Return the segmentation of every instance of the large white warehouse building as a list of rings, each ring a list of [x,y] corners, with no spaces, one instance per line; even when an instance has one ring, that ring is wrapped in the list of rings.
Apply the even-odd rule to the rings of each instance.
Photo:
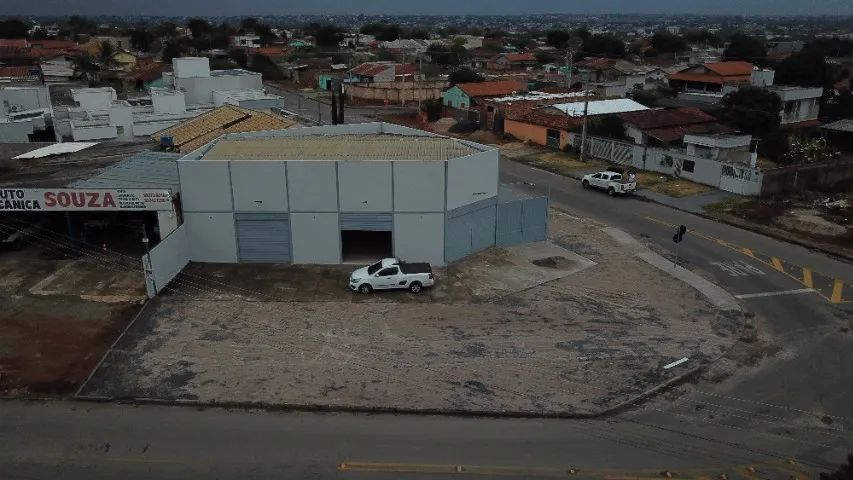
[[[519,194],[499,185],[499,151],[493,147],[445,137],[405,127],[381,123],[314,127],[226,135],[181,158],[178,162],[185,233],[191,262],[282,262],[331,264],[393,255],[411,261],[425,261],[439,266],[495,244],[504,245],[545,239],[547,224],[547,198]]]

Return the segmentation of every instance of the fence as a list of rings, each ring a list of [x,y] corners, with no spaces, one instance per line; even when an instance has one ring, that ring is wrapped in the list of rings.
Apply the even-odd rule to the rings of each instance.
[[[182,225],[173,231],[148,253],[142,257],[143,265],[145,273],[147,293],[150,298],[161,292],[176,275],[189,263],[190,253],[190,247],[185,225]]]
[[[723,162],[717,160],[685,154],[677,151],[639,145],[598,137],[588,137],[585,150],[590,156],[626,167],[662,173],[742,195],[757,195],[761,193],[764,173],[759,169],[740,164]],[[570,144],[580,149],[580,134],[570,133]]]
[[[853,160],[847,159],[817,164],[799,165],[771,169],[764,172],[764,180],[761,190],[762,195],[778,193],[800,189],[809,189],[833,192],[848,189],[853,182]]]
[[[448,83],[444,81],[424,81],[422,82],[355,83],[346,85],[346,95],[350,98],[391,103],[396,104],[415,103],[419,101],[433,100],[441,98],[441,92],[447,87]]]

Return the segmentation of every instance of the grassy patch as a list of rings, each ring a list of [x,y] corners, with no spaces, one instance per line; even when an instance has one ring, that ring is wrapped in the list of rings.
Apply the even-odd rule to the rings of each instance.
[[[712,187],[699,184],[688,180],[670,177],[658,173],[642,171],[637,174],[638,185],[642,188],[672,197],[687,197],[701,194],[713,191]]]

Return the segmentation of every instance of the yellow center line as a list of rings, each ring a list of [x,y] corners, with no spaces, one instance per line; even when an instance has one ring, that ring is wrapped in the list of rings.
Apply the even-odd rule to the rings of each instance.
[[[771,257],[769,262],[756,257],[752,249],[737,246],[724,240],[697,232],[688,230],[688,235],[692,235],[713,242],[737,252],[748,256],[760,262],[773,268],[783,274],[809,288],[814,288],[811,268],[807,267],[801,267],[803,270],[803,277],[799,278],[785,271],[783,263],[779,258]],[[828,296],[818,290],[814,290],[817,294],[826,300],[832,303],[851,303],[842,299],[843,289],[843,281],[839,279],[835,279],[831,296]],[[652,222],[671,227],[677,227],[677,225],[647,216],[646,219]]]
[[[839,303],[842,301],[843,281],[839,279],[834,280],[833,288],[830,301],[834,303]]]
[[[810,288],[814,288],[813,282],[812,273],[811,269],[807,267],[803,267],[802,269],[803,273],[803,283],[806,287]]]

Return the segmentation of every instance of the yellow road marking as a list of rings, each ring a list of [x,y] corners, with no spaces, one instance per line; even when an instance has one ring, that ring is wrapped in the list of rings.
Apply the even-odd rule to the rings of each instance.
[[[802,269],[803,273],[803,283],[806,287],[810,288],[814,288],[813,286],[813,282],[812,273],[811,269],[807,267],[803,267]]]
[[[841,303],[842,299],[843,281],[840,279],[835,279],[831,296],[830,301],[834,303]]]
[[[771,265],[777,270],[781,272],[784,272],[784,267],[782,263],[779,259],[775,257],[771,257]]]
[[[771,257],[770,263],[755,256],[752,249],[736,246],[718,238],[706,235],[696,231],[689,231],[689,234],[721,245],[733,250],[751,257],[758,261],[771,267],[783,274],[809,288],[813,288],[813,279],[809,285],[808,279],[811,279],[811,269],[803,266],[803,278],[792,275],[784,270],[784,266],[779,258]],[[823,298],[832,303],[853,303],[853,301],[848,301],[842,300],[843,286],[843,281],[836,279],[834,283],[832,295],[828,296],[815,288],[815,292]],[[677,227],[677,225],[654,218],[646,216],[645,219],[655,223],[671,227]],[[806,277],[806,270],[808,270],[808,277]]]

